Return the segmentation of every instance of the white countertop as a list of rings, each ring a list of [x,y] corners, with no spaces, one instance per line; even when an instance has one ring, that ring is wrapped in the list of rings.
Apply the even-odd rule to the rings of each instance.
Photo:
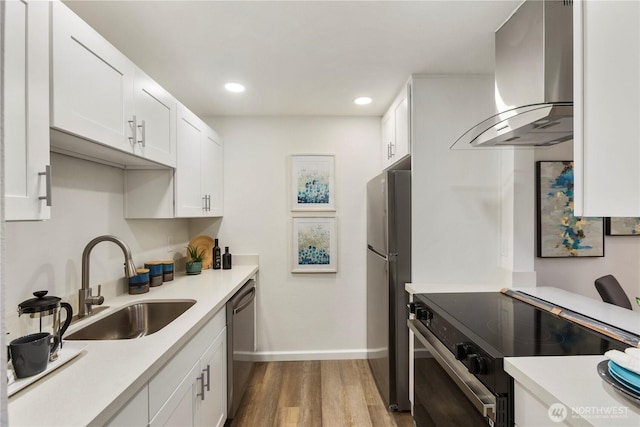
[[[176,272],[175,279],[160,286],[143,295],[122,295],[104,301],[110,308],[95,315],[96,319],[107,315],[120,307],[139,301],[174,299],[193,299],[198,302],[164,328],[154,334],[137,339],[106,341],[83,341],[88,346],[75,358],[8,399],[9,424],[13,426],[22,425],[41,426],[46,423],[69,426],[102,425],[112,417],[196,332],[223,307],[227,301],[246,281],[257,273],[258,265],[235,265],[231,270],[205,270],[199,275],[190,276]],[[93,321],[89,319],[73,324],[67,331],[67,335]]]
[[[504,285],[494,284],[455,284],[447,283],[449,284],[435,283],[408,283],[404,286],[406,291],[411,294],[426,293],[442,293],[479,292],[498,292],[503,288],[508,287]]]
[[[640,336],[640,311],[633,311],[611,304],[557,288],[551,287],[534,287],[530,288],[512,288],[556,305],[585,315],[600,321],[636,334]]]
[[[596,368],[599,362],[607,358],[602,355],[590,356],[525,357],[504,359],[505,371],[540,400],[547,407],[557,403],[563,404],[569,412],[565,422],[571,425],[588,425],[608,427],[640,426],[640,405],[616,392],[612,387],[600,378]]]

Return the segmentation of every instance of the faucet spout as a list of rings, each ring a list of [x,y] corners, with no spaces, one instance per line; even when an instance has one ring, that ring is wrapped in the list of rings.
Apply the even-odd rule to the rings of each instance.
[[[109,235],[103,235],[95,238],[88,243],[84,249],[82,256],[82,275],[81,288],[79,292],[79,308],[78,317],[83,317],[92,314],[92,305],[100,305],[104,302],[104,298],[99,294],[96,296],[92,295],[92,291],[90,285],[90,255],[92,250],[98,243],[106,241],[112,242],[119,246],[123,252],[125,260],[124,267],[126,277],[136,276],[136,268],[133,262],[130,248],[124,241],[115,236]]]

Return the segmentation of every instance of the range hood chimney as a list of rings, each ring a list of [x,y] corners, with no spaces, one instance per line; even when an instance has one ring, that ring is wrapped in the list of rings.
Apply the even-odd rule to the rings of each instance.
[[[450,148],[454,149],[467,148],[533,147],[553,145],[573,139],[573,24],[572,0],[526,0],[495,33],[495,87],[496,109],[499,113],[478,124],[461,136]]]

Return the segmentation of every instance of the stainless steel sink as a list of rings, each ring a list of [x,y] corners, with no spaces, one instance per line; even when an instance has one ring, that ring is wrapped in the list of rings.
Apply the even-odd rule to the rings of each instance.
[[[123,307],[117,311],[104,317],[65,337],[66,340],[117,340],[138,338],[155,333],[166,326],[195,304],[195,300],[180,300],[176,301],[165,301],[143,302]]]

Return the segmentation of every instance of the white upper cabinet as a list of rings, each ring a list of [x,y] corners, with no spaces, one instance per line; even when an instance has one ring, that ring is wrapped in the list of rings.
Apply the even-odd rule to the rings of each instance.
[[[178,103],[177,132],[177,162],[175,174],[175,217],[207,217],[222,216],[222,144],[218,135],[193,113],[182,105]]]
[[[187,108],[178,103],[177,108],[176,137],[177,159],[175,170],[143,170],[129,169],[125,170],[125,218],[131,218],[218,217],[223,216],[223,143],[218,134]]]
[[[52,54],[51,127],[65,133],[98,143],[100,147],[85,141],[57,136],[53,141],[56,148],[101,160],[109,160],[129,166],[148,165],[144,162],[121,155],[126,153],[165,166],[175,167],[175,99],[139,69],[125,56],[62,3],[52,2]],[[119,150],[120,155],[111,155],[104,147]]]
[[[202,168],[201,173],[202,189],[203,193],[209,196],[208,205],[207,216],[223,216],[223,146],[222,141],[218,134],[209,127],[205,127],[204,138],[202,148]]]
[[[381,149],[382,169],[386,169],[407,157],[411,153],[410,140],[410,118],[409,113],[410,87],[408,83],[398,95],[382,119],[382,140]]]
[[[49,3],[36,1],[5,1],[4,32],[4,115],[3,119],[4,135],[4,164],[5,220],[41,220],[50,218],[51,190],[51,171],[49,165],[49,20]]]
[[[163,164],[174,167],[176,163],[176,112],[177,102],[175,98],[141,70],[136,67],[134,83],[134,111],[136,126],[136,142],[133,147],[135,153]]]
[[[576,1],[574,5],[574,137],[575,215],[636,217],[640,215],[640,93],[640,3],[635,1]]]
[[[133,118],[133,92],[134,64],[101,36],[91,27],[60,2],[52,2],[52,103],[51,126],[69,133],[79,136],[125,151],[131,150],[132,125],[128,122]]]

